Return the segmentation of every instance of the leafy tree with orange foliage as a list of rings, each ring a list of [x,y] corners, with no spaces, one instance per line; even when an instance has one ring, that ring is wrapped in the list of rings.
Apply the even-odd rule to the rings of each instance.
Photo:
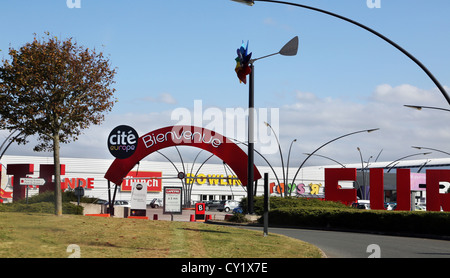
[[[113,86],[116,69],[112,68],[109,59],[105,58],[103,54],[80,46],[70,38],[62,41],[46,32],[46,37],[39,39],[35,36],[33,41],[26,44],[17,50],[10,47],[9,51],[10,61],[3,59],[0,65],[0,128],[12,131],[20,131],[20,135],[13,139],[18,143],[26,144],[28,136],[37,135],[39,143],[34,147],[34,151],[53,151],[55,170],[55,185],[61,185],[60,168],[60,143],[69,143],[77,139],[81,132],[92,124],[99,125],[104,119],[104,113],[110,111],[116,101]],[[55,186],[55,215],[62,215],[62,196],[60,186]]]

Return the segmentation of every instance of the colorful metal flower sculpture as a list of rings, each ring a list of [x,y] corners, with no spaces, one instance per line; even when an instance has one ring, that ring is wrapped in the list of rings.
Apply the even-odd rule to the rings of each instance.
[[[244,45],[244,41],[241,46],[241,47],[237,49],[237,53],[236,62],[235,72],[236,72],[240,82],[246,84],[246,76],[251,73],[251,69],[249,66],[250,61],[252,53],[248,53],[248,42],[247,40],[247,45]]]

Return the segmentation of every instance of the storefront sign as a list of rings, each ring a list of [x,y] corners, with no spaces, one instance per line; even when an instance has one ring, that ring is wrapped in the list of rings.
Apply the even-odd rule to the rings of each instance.
[[[215,155],[226,163],[239,178],[239,179],[245,187],[247,183],[247,154],[236,144],[231,140],[211,130],[199,127],[182,125],[180,126],[172,126],[166,127],[147,133],[139,138],[134,154],[124,159],[115,159],[109,168],[105,175],[106,179],[116,184],[121,184],[123,180],[128,173],[142,159],[154,152],[164,148],[182,145],[190,146],[203,149]],[[255,165],[254,168],[254,180],[260,179],[261,175]]]
[[[142,137],[142,141],[144,142],[146,148],[149,148],[159,143],[163,143],[169,140],[179,144],[182,142],[187,143],[192,143],[211,144],[212,147],[217,148],[223,143],[223,139],[221,135],[210,134],[204,133],[200,128],[196,131],[181,129],[179,131],[175,130],[166,131],[157,133],[153,133],[147,134]]]
[[[187,173],[186,176],[186,182],[187,184],[191,184],[195,183],[199,185],[207,184],[208,185],[230,186],[241,186],[242,184],[240,180],[239,180],[237,176],[233,175],[226,176],[217,174],[218,175],[212,174],[207,174],[209,175],[201,174],[197,174],[195,177],[193,174]]]
[[[94,178],[64,178],[61,184],[61,189],[64,190],[69,189],[67,188],[73,189],[77,188],[79,186],[84,188],[85,189],[94,189]]]
[[[166,214],[182,214],[182,188],[180,187],[164,187],[164,194],[163,209],[163,213]]]
[[[317,197],[321,194],[321,190],[320,189],[324,186],[320,183],[309,183],[307,187],[304,183],[297,184],[299,185],[293,184],[289,184],[287,188],[285,187],[284,183],[279,184],[281,185],[277,185],[273,182],[269,184],[270,191],[271,195],[273,193],[281,194],[286,192],[293,195],[301,197]],[[306,190],[304,189],[309,186],[309,194],[306,194]]]
[[[122,182],[120,190],[123,191],[132,191],[132,184],[138,182],[143,184],[147,186],[147,192],[162,192],[162,172],[144,171],[132,171],[128,173],[123,182]]]
[[[339,181],[356,181],[356,168],[327,168],[325,171],[325,200],[334,201],[338,201],[348,205],[357,201],[356,189],[343,189],[338,185]],[[427,211],[440,211],[441,207],[443,211],[450,211],[450,193],[439,193],[439,182],[450,182],[450,170],[436,170],[434,169],[426,171],[426,207]],[[397,169],[397,210],[404,210],[409,211],[411,207],[411,176],[410,169]],[[384,210],[384,191],[383,177],[384,173],[383,169],[370,169],[370,203],[371,209],[375,209]]]

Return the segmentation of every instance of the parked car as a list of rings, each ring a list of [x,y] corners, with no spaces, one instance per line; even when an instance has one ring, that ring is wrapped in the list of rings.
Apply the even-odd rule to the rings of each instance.
[[[394,210],[394,208],[395,208],[397,204],[395,203],[385,203],[384,207],[385,207],[386,210]]]
[[[150,202],[150,206],[153,208],[158,208],[163,206],[163,200],[161,199],[155,198]]]
[[[426,206],[420,205],[415,205],[415,210],[418,211],[426,211]]]
[[[352,207],[360,209],[370,209],[370,202],[366,200],[358,200],[358,202],[352,204]]]
[[[115,200],[114,205],[115,206],[130,207],[130,205],[128,201],[124,200]]]
[[[220,204],[220,201],[216,200],[209,200],[211,201],[206,201],[205,204],[206,210],[208,210],[217,209]]]
[[[94,201],[94,204],[107,205],[108,205],[109,202],[106,200],[100,199],[98,199]]]
[[[119,206],[130,207],[130,205],[128,201],[124,200],[115,200],[114,205],[115,206]],[[93,203],[98,204],[105,205],[109,205],[109,201],[108,200],[98,199]]]
[[[239,202],[234,200],[224,200],[222,201],[221,201],[219,206],[218,206],[217,210],[221,212],[222,211],[228,212],[239,206]]]
[[[243,212],[243,211],[242,207],[239,206],[233,209],[233,213],[242,214]]]

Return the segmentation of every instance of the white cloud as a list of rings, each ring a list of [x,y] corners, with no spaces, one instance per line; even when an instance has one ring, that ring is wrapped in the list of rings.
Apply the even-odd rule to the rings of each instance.
[[[310,92],[297,92],[293,97],[292,103],[279,108],[279,121],[278,134],[286,164],[290,145],[293,140],[298,139],[292,146],[290,165],[296,168],[306,157],[305,153],[310,153],[325,143],[342,135],[361,130],[376,128],[381,130],[371,133],[360,133],[337,140],[322,148],[317,154],[326,156],[343,163],[357,163],[361,160],[356,147],[359,147],[366,162],[372,155],[372,162],[382,149],[379,161],[394,160],[407,155],[422,152],[411,148],[411,146],[421,146],[450,151],[450,130],[448,125],[450,113],[431,109],[419,111],[404,107],[405,104],[429,105],[446,107],[445,100],[437,89],[425,90],[406,84],[398,86],[382,85],[375,88],[372,94],[364,102],[320,96]],[[161,113],[145,113],[132,112],[125,114],[109,114],[101,126],[93,126],[82,134],[78,141],[62,146],[61,155],[67,157],[110,158],[106,143],[106,139],[111,130],[118,125],[125,124],[132,126],[142,135],[156,129],[176,124],[171,118],[172,109]],[[18,146],[13,144],[6,153],[11,155],[30,154],[33,146]],[[274,166],[280,164],[280,154],[276,153],[265,156]],[[323,158],[315,157],[309,160],[307,164],[334,164]],[[443,154],[436,152],[425,158],[443,157]],[[256,143],[255,148],[261,151],[261,147]],[[257,128],[262,129],[267,128],[261,124]],[[221,112],[226,113],[226,108],[220,108]],[[206,113],[207,107],[203,107],[202,111]],[[258,160],[263,166],[265,161]],[[156,155],[150,159],[159,159]]]
[[[296,99],[301,102],[314,102],[319,100],[319,98],[315,95],[313,93],[307,92],[300,92],[300,91],[296,93]]]
[[[386,84],[378,85],[375,90],[372,94],[371,99],[373,101],[387,103],[409,104],[430,105],[435,105],[437,106],[442,105],[442,102],[445,101],[441,94],[438,90],[426,90],[418,88],[408,84],[403,84],[396,87]]]
[[[294,29],[290,26],[285,24],[282,24],[274,20],[274,19],[270,17],[263,19],[263,24],[269,26],[286,31],[291,31]]]
[[[383,150],[380,160],[394,160],[403,156],[422,152],[411,148],[412,145],[417,145],[450,151],[450,130],[447,124],[450,119],[450,113],[442,111],[426,110],[418,111],[404,107],[404,104],[413,104],[446,107],[446,101],[438,90],[425,90],[406,84],[394,87],[385,84],[377,87],[364,103],[348,100],[324,98],[311,93],[297,92],[295,103],[287,105],[280,110],[280,134],[283,150],[288,151],[289,145],[293,139],[298,139],[292,150],[292,154],[298,165],[306,156],[302,153],[310,153],[328,141],[348,133],[373,128],[381,128],[376,132],[353,135],[338,140],[322,148],[318,153],[342,162],[342,163],[359,162],[360,158],[356,148],[360,147],[366,160],[373,155],[372,161],[381,150]],[[316,159],[316,163],[334,163],[323,159]],[[434,153],[433,155],[442,156],[442,154]]]
[[[156,103],[175,104],[177,103],[177,100],[169,93],[162,93],[157,96],[158,97],[154,97],[148,96],[150,97],[146,97],[142,100]]]

